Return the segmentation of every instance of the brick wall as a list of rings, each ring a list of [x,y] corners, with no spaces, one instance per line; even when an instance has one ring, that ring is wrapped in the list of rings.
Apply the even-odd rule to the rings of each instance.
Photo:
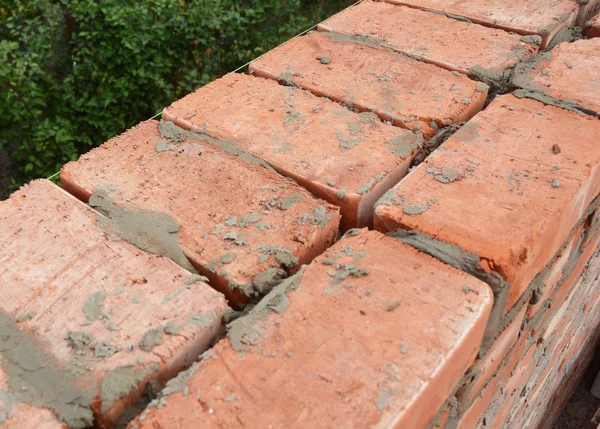
[[[595,352],[600,325],[600,51],[598,1],[554,0],[510,1],[366,0],[320,23],[317,30],[290,40],[251,63],[248,74],[229,74],[164,108],[161,121],[145,121],[61,169],[62,189],[45,180],[31,182],[0,205],[0,427],[141,429],[192,428],[550,428]]]

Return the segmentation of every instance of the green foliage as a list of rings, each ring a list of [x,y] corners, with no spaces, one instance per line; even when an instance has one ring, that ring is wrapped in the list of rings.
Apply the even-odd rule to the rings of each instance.
[[[0,161],[0,199],[8,186],[10,191],[32,178],[49,176],[58,170],[60,166],[140,121],[146,119],[174,100],[247,62],[351,3],[346,0],[126,0],[4,0],[0,10]]]

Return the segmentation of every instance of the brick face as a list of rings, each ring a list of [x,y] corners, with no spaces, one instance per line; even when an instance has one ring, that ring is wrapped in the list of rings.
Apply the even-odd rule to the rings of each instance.
[[[525,2],[509,0],[488,0],[484,3],[474,0],[384,0],[391,3],[426,9],[434,10],[466,18],[474,22],[491,27],[499,28],[522,35],[539,35],[543,40],[541,48],[544,48],[557,32],[563,28],[574,26],[579,10],[578,6],[573,0],[532,0]]]
[[[451,243],[482,258],[481,271],[497,271],[510,286],[504,302],[495,301],[506,312],[518,301],[536,275],[550,262],[599,190],[600,180],[597,164],[600,154],[594,141],[600,130],[600,124],[596,119],[576,114],[531,100],[517,99],[509,94],[499,98],[449,139],[445,144],[391,191],[383,201],[377,205],[375,227],[383,231],[399,228],[421,231],[442,241]]]
[[[137,424],[139,428],[168,427],[302,427],[425,427],[475,357],[491,304],[491,296],[488,286],[431,258],[380,234],[363,230],[359,235],[344,238],[304,270],[283,295],[273,295],[265,306],[274,309],[266,314],[254,312],[230,325],[229,338],[220,342],[187,379],[188,396],[177,393],[165,398],[167,406],[160,408],[149,408]],[[397,270],[386,261],[403,259],[403,267]],[[350,269],[356,274],[346,277],[341,274]]]
[[[50,429],[325,428],[494,429],[551,427],[597,350],[600,331],[600,134],[599,16],[588,22],[583,40],[572,24],[583,25],[600,7],[600,0],[384,0],[365,0],[319,23],[317,30],[294,38],[250,63],[247,74],[230,73],[164,108],[161,121],[145,121],[61,168],[62,189],[46,180],[32,181],[0,204],[0,428]]]
[[[339,218],[336,208],[314,198],[302,188],[245,156],[237,157],[219,148],[218,143],[202,140],[203,136],[193,137],[179,142],[165,139],[166,131],[161,133],[157,121],[150,121],[141,124],[80,158],[77,162],[68,164],[61,170],[61,180],[66,187],[85,201],[95,192],[104,188],[117,189],[110,197],[117,205],[141,213],[154,212],[169,216],[180,226],[179,237],[183,262],[191,263],[234,303],[241,303],[265,293],[268,282],[259,274],[270,270],[266,275],[283,277],[322,252],[336,237]],[[170,146],[170,150],[161,150],[160,144]]]
[[[525,96],[538,99],[544,102],[566,108],[573,109],[597,116],[600,115],[600,71],[600,38],[590,40],[581,40],[571,43],[561,43],[548,54],[541,55],[536,62],[517,67],[512,83],[521,90],[515,92],[521,96]]]
[[[273,79],[305,88],[320,96],[325,96],[362,111],[374,111],[381,119],[430,137],[440,128],[458,122],[466,121],[483,108],[488,90],[487,85],[475,82],[464,76],[458,76],[432,65],[401,55],[367,46],[349,42],[336,41],[334,34],[312,33],[306,36],[293,39],[259,58],[250,65],[250,71],[256,75]]]
[[[374,114],[357,114],[338,104],[291,87],[283,87],[270,80],[237,74],[229,74],[174,103],[163,111],[163,118],[172,121],[185,128],[203,132],[230,142],[264,160],[281,173],[292,178],[319,197],[339,206],[342,214],[342,229],[372,224],[373,204],[388,189],[398,182],[407,172],[412,158],[421,146],[423,138],[408,131],[381,123]]]
[[[521,36],[503,31],[449,18],[443,15],[391,4],[372,2],[367,0],[322,22],[317,28],[321,31],[327,31],[349,36],[359,43],[365,43],[393,50],[452,71],[456,71],[465,74],[473,74],[473,68],[478,68],[490,75],[500,74],[521,61],[531,57],[537,50],[537,46],[521,41]],[[453,40],[452,46],[447,42]],[[469,45],[469,49],[462,48]]]
[[[191,364],[199,353],[206,349],[221,328],[222,314],[226,306],[223,297],[190,273],[168,259],[147,254],[129,243],[112,239],[102,231],[95,212],[48,181],[35,181],[0,204],[0,244],[3,250],[0,260],[0,322],[2,333],[0,340],[0,361],[7,379],[1,380],[12,388],[19,386],[16,402],[49,407],[71,427],[89,427],[93,411],[97,423],[108,429],[138,397],[150,378],[164,381]],[[132,378],[122,389],[113,390],[114,378],[121,373]],[[55,389],[66,393],[58,399],[46,398],[53,383],[60,383]],[[167,326],[177,327],[177,335],[163,334]],[[33,368],[39,368],[34,378],[27,375]],[[33,410],[32,415],[46,416]],[[62,399],[73,394],[72,400]]]

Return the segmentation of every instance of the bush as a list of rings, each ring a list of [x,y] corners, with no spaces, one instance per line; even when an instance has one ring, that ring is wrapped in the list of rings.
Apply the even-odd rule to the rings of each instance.
[[[0,8],[0,171],[0,198],[3,192],[2,183],[9,183],[5,193],[36,177],[46,177],[58,171],[60,166],[140,121],[149,118],[167,104],[243,64],[349,4],[348,0],[147,0],[142,2],[126,0],[5,0]]]

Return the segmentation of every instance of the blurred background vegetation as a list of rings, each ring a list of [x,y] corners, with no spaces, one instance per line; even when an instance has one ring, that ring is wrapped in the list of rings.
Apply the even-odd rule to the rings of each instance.
[[[351,0],[7,0],[0,2],[0,200],[32,178],[51,176],[65,163],[139,122],[152,116],[171,102],[247,62],[350,4]]]

